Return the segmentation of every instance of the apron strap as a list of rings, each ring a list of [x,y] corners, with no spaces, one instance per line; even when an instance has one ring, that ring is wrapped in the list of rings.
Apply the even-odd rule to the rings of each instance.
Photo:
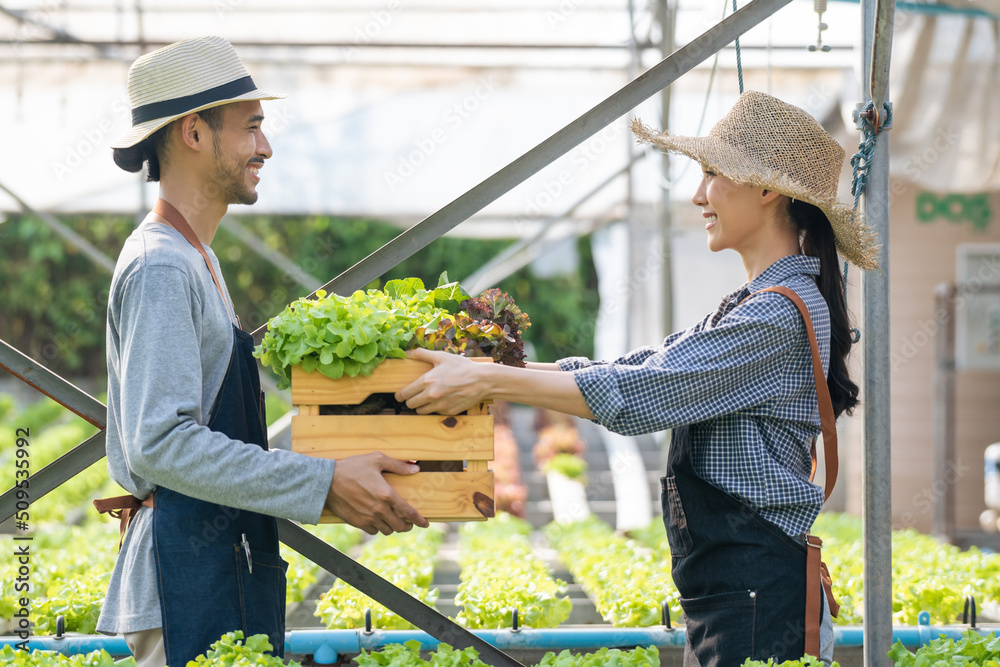
[[[181,234],[202,256],[222,299],[229,318],[233,323],[233,315],[230,311],[228,302],[211,262],[203,246],[190,226],[179,211],[171,204],[160,198],[156,202],[152,210],[164,219]],[[152,495],[142,500],[130,495],[92,500],[97,512],[102,514],[106,513],[115,518],[120,519],[120,528],[119,553],[123,544],[124,536],[139,510],[143,506],[153,508],[154,504]]]
[[[231,321],[234,321],[233,316],[230,312],[228,302],[212,264],[202,244],[195,233],[181,213],[172,205],[161,198],[159,198],[154,205],[152,210],[166,220],[173,227],[184,236],[187,241],[201,254],[211,274]]]
[[[802,315],[806,328],[812,355],[814,378],[819,407],[824,445],[826,476],[824,491],[824,502],[829,498],[836,483],[839,469],[838,444],[835,418],[828,385],[823,370],[817,340],[807,307],[799,295],[790,288],[782,286],[774,286],[760,291],[767,291],[779,293],[792,300]],[[812,473],[809,480],[814,478],[817,465],[814,440],[812,448]]]
[[[820,590],[825,595],[832,617],[838,616],[840,606],[833,596],[832,587],[832,578],[826,565],[822,560],[821,554],[822,540],[817,536],[806,533],[807,560],[806,565],[805,634],[804,639],[804,650],[806,654],[819,658],[820,644],[819,636],[822,617],[822,609],[820,597]]]
[[[120,518],[120,530],[119,553],[122,546],[125,533],[142,505],[150,508],[154,506],[152,494],[143,500],[141,500],[132,495],[127,495],[93,500],[93,503],[99,514],[107,513],[114,518]]]
[[[820,650],[820,641],[819,636],[822,618],[822,609],[819,590],[815,584],[821,579],[820,569],[822,564],[821,557],[822,540],[818,537],[807,533],[805,539],[807,552],[806,557],[806,572],[804,653],[818,658]]]
[[[839,468],[838,445],[835,418],[828,385],[822,367],[817,340],[807,307],[799,295],[793,290],[784,286],[775,286],[759,291],[770,291],[784,295],[796,305],[804,321],[811,350],[815,384],[820,413],[825,455],[826,479],[824,490],[824,502],[828,499],[836,483]],[[806,654],[818,657],[820,649],[820,629],[822,618],[821,590],[826,597],[832,616],[836,617],[839,612],[839,605],[833,597],[831,576],[821,557],[822,540],[817,536],[807,533],[805,537],[806,549],[806,582],[804,650]],[[811,449],[812,467],[810,480],[814,479],[817,462],[814,438]]]

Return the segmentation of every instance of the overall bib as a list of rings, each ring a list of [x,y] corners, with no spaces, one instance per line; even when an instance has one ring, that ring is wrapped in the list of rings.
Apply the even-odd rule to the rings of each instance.
[[[663,513],[672,559],[672,574],[686,618],[685,667],[735,667],[747,659],[780,661],[801,659],[804,651],[804,603],[806,591],[806,548],[748,506],[698,476],[691,458],[691,432],[705,426],[697,424],[673,429],[666,476],[661,480]]]
[[[198,500],[159,486],[153,493],[153,530],[164,643],[168,667],[182,667],[229,631],[242,630],[245,637],[266,633],[278,656],[284,655],[285,583],[286,564],[279,556],[276,520],[269,516]],[[233,349],[226,374],[210,415],[208,427],[226,436],[267,449],[263,396],[253,350],[253,338],[233,324]],[[172,223],[202,253],[215,279],[215,274],[202,247],[188,236],[189,226],[174,208],[160,200],[154,210]]]
[[[672,577],[681,596],[681,605],[686,617],[685,667],[735,667],[747,659],[783,661],[800,659],[808,649],[811,654],[818,655],[819,597],[826,590],[828,603],[836,616],[836,604],[829,592],[829,576],[819,559],[821,540],[808,535],[808,559],[806,543],[792,537],[750,507],[702,478],[695,470],[691,448],[700,429],[711,428],[705,422],[673,429],[666,476],[661,479],[663,516],[672,558]],[[778,286],[764,290],[782,293],[793,301],[804,318],[811,349],[827,459],[826,498],[832,490],[837,475],[836,436],[833,413],[808,310],[792,289]],[[815,475],[815,452],[813,448],[813,471]]]

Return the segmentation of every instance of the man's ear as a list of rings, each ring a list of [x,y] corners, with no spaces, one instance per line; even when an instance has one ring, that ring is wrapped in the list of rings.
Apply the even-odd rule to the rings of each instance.
[[[178,124],[178,132],[180,140],[183,144],[192,150],[200,152],[203,148],[208,138],[205,125],[197,113],[192,113],[179,119]]]

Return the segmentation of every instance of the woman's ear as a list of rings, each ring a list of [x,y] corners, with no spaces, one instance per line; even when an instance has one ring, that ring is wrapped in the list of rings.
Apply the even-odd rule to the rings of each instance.
[[[762,191],[761,200],[762,204],[766,205],[770,204],[775,201],[784,196],[782,194],[772,190],[764,189]]]

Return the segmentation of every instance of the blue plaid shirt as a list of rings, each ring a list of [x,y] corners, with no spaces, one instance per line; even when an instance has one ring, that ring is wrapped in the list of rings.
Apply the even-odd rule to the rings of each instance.
[[[821,273],[819,258],[792,254],[777,261],[751,282],[724,298],[718,310],[690,329],[670,335],[662,345],[639,348],[612,362],[595,362],[579,357],[560,360],[560,369],[573,372],[578,385],[597,422],[615,432],[632,436],[689,424],[695,469],[702,478],[747,504],[793,537],[809,530],[823,503],[823,489],[809,481],[811,441],[821,430],[810,348],[803,319],[792,301],[778,293],[766,292],[747,299],[751,293],[779,284],[793,289],[807,305],[817,336],[824,372],[828,370],[830,325],[828,308],[813,278]]]

